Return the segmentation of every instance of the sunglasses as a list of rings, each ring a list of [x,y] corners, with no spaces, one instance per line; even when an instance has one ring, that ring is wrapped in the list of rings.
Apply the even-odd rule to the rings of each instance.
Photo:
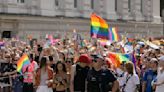
[[[66,61],[66,63],[71,63],[71,61]]]

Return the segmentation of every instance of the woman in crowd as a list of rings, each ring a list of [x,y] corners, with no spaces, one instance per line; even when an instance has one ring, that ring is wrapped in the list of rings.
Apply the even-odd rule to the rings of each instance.
[[[73,65],[73,58],[67,58],[65,62],[66,70],[67,70],[67,74],[70,74],[72,63]]]
[[[59,58],[63,63],[65,60],[65,56],[64,52],[59,52]]]
[[[52,89],[53,75],[53,71],[48,64],[48,58],[46,57],[42,57],[40,63],[40,67],[37,71],[35,81],[36,81],[36,85],[37,89],[36,92],[53,92]]]
[[[124,82],[124,84],[122,88],[122,92],[137,92],[135,91],[139,90],[140,84],[139,86],[140,83],[138,75],[134,73],[134,68],[133,63],[129,62],[125,64],[125,67],[126,73],[123,80]]]
[[[59,61],[56,65],[55,72],[56,73],[54,77],[53,87],[56,89],[56,92],[66,92],[67,87],[68,89],[69,78],[66,71],[66,67],[65,64]]]

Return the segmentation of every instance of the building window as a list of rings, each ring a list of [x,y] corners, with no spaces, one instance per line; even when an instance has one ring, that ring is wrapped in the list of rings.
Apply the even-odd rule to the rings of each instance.
[[[3,31],[2,34],[2,38],[11,38],[11,31]]]
[[[117,11],[117,0],[115,0],[115,11]]]
[[[141,14],[143,11],[143,0],[141,0]]]
[[[131,0],[128,0],[128,7],[130,13],[131,10]]]
[[[17,0],[18,3],[25,3],[25,0]]]
[[[59,6],[59,0],[55,0],[55,5],[58,6]]]
[[[25,3],[25,0],[20,0],[20,3]]]
[[[160,0],[160,16],[164,18],[164,0]],[[164,21],[164,20],[163,19],[163,21]]]
[[[74,8],[77,8],[77,0],[74,0]]]
[[[91,9],[94,9],[94,0],[91,0]]]

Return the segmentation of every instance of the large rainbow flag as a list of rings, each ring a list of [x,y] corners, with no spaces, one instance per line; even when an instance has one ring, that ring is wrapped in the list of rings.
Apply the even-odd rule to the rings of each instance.
[[[94,38],[99,38],[109,40],[109,36],[108,25],[104,19],[99,16],[97,16],[94,12],[91,16],[91,37]]]
[[[118,32],[118,28],[116,27],[110,27],[109,29],[109,33],[110,41],[119,41],[120,39]]]
[[[28,54],[24,54],[19,60],[17,63],[17,72],[22,73],[22,70],[23,68],[28,66],[29,64],[30,66],[30,61],[27,55]]]

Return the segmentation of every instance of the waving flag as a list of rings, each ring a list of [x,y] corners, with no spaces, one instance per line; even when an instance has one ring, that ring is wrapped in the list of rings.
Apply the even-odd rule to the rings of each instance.
[[[119,41],[120,39],[117,28],[116,27],[113,27],[109,28],[109,36],[111,41]]]
[[[92,14],[91,17],[91,37],[94,38],[98,38],[105,39],[109,40],[109,36],[108,25],[105,20],[95,14]]]
[[[19,60],[17,63],[17,72],[22,73],[23,66],[24,67],[28,67],[26,66],[30,65],[30,61],[27,55],[25,53]]]
[[[131,61],[131,54],[126,54],[118,53],[114,53],[110,52],[109,55],[109,57],[111,61],[114,65],[116,67],[120,67],[120,64],[122,64],[124,60],[125,63]]]

